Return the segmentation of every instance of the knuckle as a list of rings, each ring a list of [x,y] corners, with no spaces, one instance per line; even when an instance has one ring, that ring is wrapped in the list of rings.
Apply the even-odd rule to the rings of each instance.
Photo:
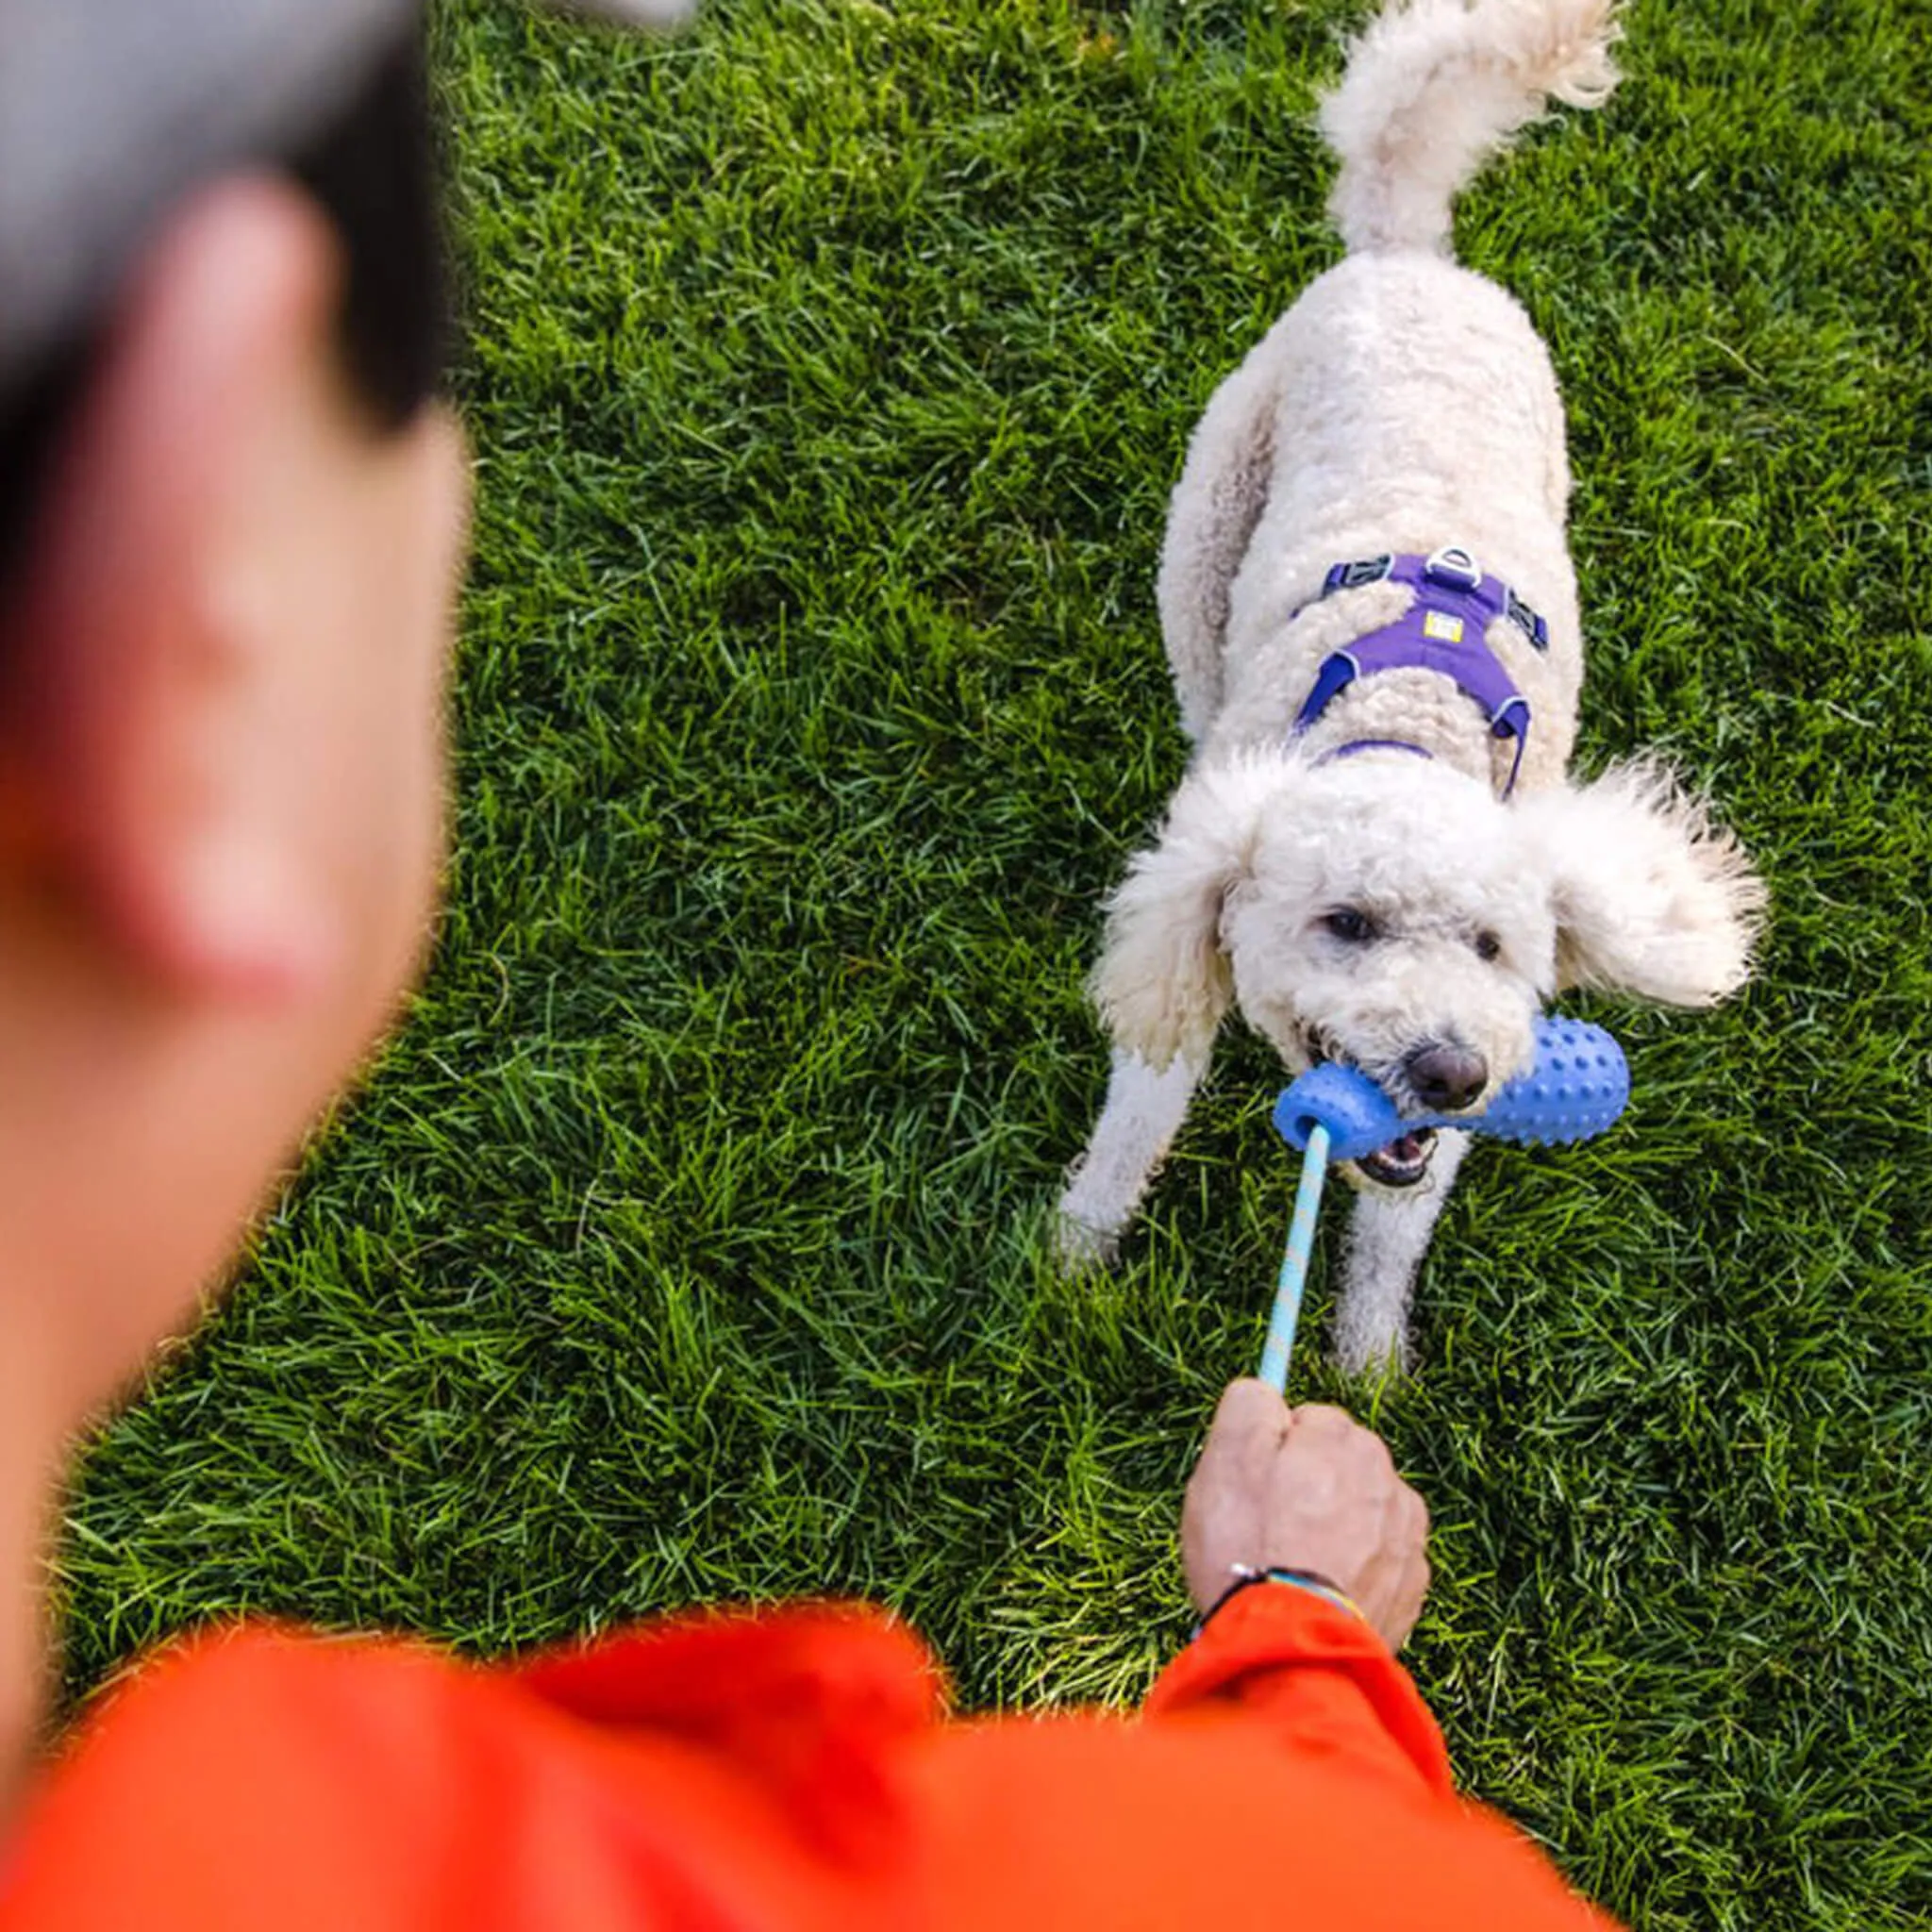
[[[1307,1404],[1291,1411],[1296,1431],[1320,1436],[1332,1436],[1352,1430],[1356,1425],[1346,1412],[1331,1405]]]
[[[1286,1406],[1280,1395],[1266,1383],[1252,1377],[1233,1381],[1222,1394],[1209,1432],[1210,1442],[1223,1438],[1244,1437],[1258,1431],[1285,1426],[1287,1417]]]
[[[1267,1385],[1253,1377],[1240,1377],[1229,1383],[1224,1390],[1217,1407],[1217,1414],[1238,1413],[1251,1406],[1261,1396],[1268,1392]]]

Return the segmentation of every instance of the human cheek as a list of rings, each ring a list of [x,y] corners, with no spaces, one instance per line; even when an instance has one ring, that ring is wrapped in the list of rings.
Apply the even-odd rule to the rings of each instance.
[[[469,500],[469,473],[462,440],[444,411],[429,411],[391,452],[381,522],[367,532],[375,559],[360,648],[349,654],[361,683],[360,797],[355,804],[356,838],[351,862],[369,998],[383,1011],[418,969],[429,937],[445,846],[447,806],[446,691]]]

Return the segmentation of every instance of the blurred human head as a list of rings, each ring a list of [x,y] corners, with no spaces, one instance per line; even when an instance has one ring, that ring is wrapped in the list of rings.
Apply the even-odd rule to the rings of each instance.
[[[0,1397],[42,1441],[70,1427],[138,1369],[151,1343],[190,1318],[255,1205],[391,1015],[425,947],[442,844],[444,668],[465,517],[466,467],[451,416],[430,398],[442,336],[441,286],[414,8],[400,0],[184,0],[145,41],[125,0],[0,1],[0,1347],[16,1381]],[[99,114],[48,115],[43,98],[80,87],[114,103],[116,134],[103,146]],[[16,94],[41,102],[24,122],[59,153],[22,149]],[[183,35],[214,75],[181,71]]]
[[[23,1763],[40,1687],[39,1555],[47,1496],[74,1428],[135,1375],[155,1342],[186,1324],[304,1135],[377,1041],[425,955],[444,840],[444,675],[467,511],[467,464],[451,412],[432,398],[445,330],[417,0],[0,0],[0,1807]],[[658,25],[683,17],[686,0],[597,0],[596,11]]]
[[[42,1644],[39,1560],[47,1507],[73,1430],[136,1375],[157,1341],[186,1325],[308,1128],[377,1039],[425,949],[442,846],[444,668],[466,512],[467,468],[453,420],[431,397],[442,336],[441,287],[414,0],[0,0],[0,1805],[13,1791],[39,1706]]]

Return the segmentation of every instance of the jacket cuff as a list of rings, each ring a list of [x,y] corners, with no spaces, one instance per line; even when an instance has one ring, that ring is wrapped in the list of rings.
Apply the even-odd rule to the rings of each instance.
[[[1222,1605],[1200,1634],[1159,1675],[1143,1707],[1146,1717],[1158,1719],[1206,1707],[1233,1706],[1272,1720],[1287,1731],[1329,1732],[1350,1703],[1357,1724],[1365,1718],[1408,1763],[1433,1794],[1453,1797],[1452,1775],[1441,1731],[1406,1672],[1365,1619],[1312,1591],[1284,1584],[1244,1589]]]

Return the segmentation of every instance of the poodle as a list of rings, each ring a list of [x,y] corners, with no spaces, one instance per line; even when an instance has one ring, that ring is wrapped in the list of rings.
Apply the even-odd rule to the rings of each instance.
[[[1613,88],[1614,0],[1417,0],[1387,9],[1357,41],[1320,124],[1341,164],[1330,204],[1345,258],[1310,286],[1209,400],[1173,497],[1158,586],[1160,621],[1192,758],[1159,830],[1111,898],[1092,992],[1113,1046],[1105,1108],[1059,1203],[1058,1249],[1069,1266],[1108,1257],[1180,1125],[1230,1006],[1267,1039],[1291,1073],[1330,1057],[1364,1069],[1406,1109],[1477,1113],[1531,1058],[1535,1017],[1551,994],[1586,985],[1687,1008],[1716,1002],[1746,980],[1764,893],[1744,855],[1657,762],[1637,758],[1584,785],[1568,778],[1583,668],[1577,591],[1564,534],[1570,483],[1559,394],[1548,354],[1515,298],[1449,258],[1452,199],[1484,159],[1555,99],[1592,108]],[[1344,1171],[1357,1191],[1336,1320],[1336,1355],[1351,1374],[1407,1365],[1411,1285],[1470,1137],[1418,1128]]]

